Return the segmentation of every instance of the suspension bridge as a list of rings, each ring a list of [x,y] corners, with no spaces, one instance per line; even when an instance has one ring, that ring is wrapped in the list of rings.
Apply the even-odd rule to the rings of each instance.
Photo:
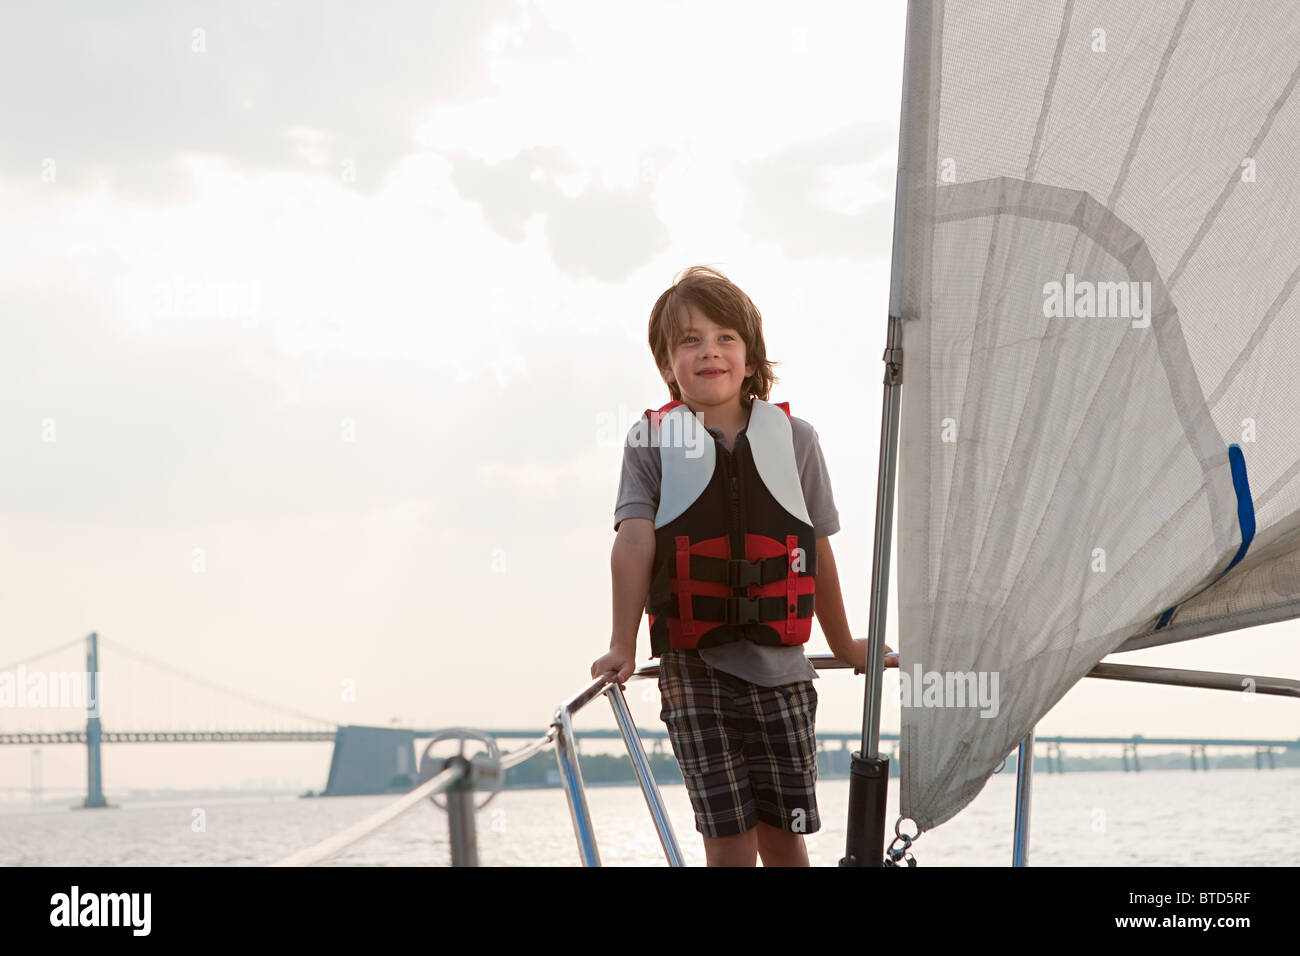
[[[406,791],[420,782],[415,757],[415,741],[440,736],[442,729],[349,725],[297,711],[217,684],[157,660],[117,641],[107,641],[95,632],[0,668],[0,746],[81,745],[87,747],[85,808],[107,807],[102,785],[103,745],[156,743],[309,742],[334,743],[328,779],[321,796],[374,794]],[[223,700],[235,700],[307,725],[286,729],[113,729],[102,726],[103,671],[100,664],[101,639],[116,653],[167,673],[184,686],[199,687]],[[1210,770],[1207,748],[1254,751],[1256,769],[1274,768],[1276,753],[1300,748],[1300,740],[1238,738],[1040,736],[1036,741],[1048,773],[1064,773],[1063,745],[1121,747],[1124,771],[1141,771],[1138,747],[1186,750],[1192,770]],[[67,709],[71,706],[85,709],[84,727],[8,729],[3,715],[27,710]],[[860,741],[859,733],[817,731],[820,762],[830,776],[844,776],[850,763],[850,747]],[[80,644],[85,644],[85,672],[27,669],[29,665]],[[537,736],[538,728],[485,731],[496,740],[527,740]],[[662,729],[640,728],[638,733],[658,753],[664,753],[667,734]],[[619,730],[576,731],[577,740],[618,740]],[[881,734],[882,743],[892,743],[897,757],[897,734]],[[150,693],[138,692],[137,697],[156,696],[157,681],[149,684]],[[32,793],[41,789],[34,779]]]
[[[118,641],[108,641],[95,633],[51,648],[0,669],[0,713],[66,711],[73,707],[85,709],[85,726],[72,728],[11,729],[0,719],[0,746],[85,745],[87,754],[85,808],[108,807],[103,790],[103,748],[105,744],[276,742],[332,742],[334,746],[327,786],[322,795],[349,795],[403,791],[418,782],[413,754],[415,739],[435,736],[439,731],[411,728],[344,725],[223,686],[150,657]],[[197,687],[217,698],[253,706],[305,725],[290,729],[185,729],[113,729],[103,727],[104,677],[100,655],[101,641],[116,653],[168,674],[192,695]],[[85,670],[81,672],[30,668],[34,664],[84,642]],[[148,688],[125,694],[114,691],[110,698],[119,705],[124,699],[156,697],[160,681],[151,677]]]

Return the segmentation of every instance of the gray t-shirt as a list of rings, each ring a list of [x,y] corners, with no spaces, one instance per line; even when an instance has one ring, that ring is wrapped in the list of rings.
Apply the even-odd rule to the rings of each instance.
[[[816,671],[808,661],[802,646],[757,645],[746,639],[719,646],[699,649],[700,657],[711,666],[760,686],[776,686],[817,678]],[[614,529],[626,518],[646,518],[653,521],[658,511],[662,467],[659,448],[645,441],[642,426],[639,422],[630,431],[625,444],[622,470],[616,504]],[[813,524],[815,538],[828,537],[840,529],[838,513],[834,503],[829,476],[816,431],[807,421],[791,415],[793,445],[806,507]],[[722,429],[707,427],[708,431],[728,447]]]

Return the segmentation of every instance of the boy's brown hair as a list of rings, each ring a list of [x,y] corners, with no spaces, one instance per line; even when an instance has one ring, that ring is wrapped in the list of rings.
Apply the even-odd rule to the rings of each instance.
[[[761,324],[761,314],[747,295],[719,271],[699,264],[679,273],[672,286],[661,295],[652,309],[648,332],[649,344],[659,370],[670,366],[673,348],[685,323],[687,305],[692,305],[714,322],[738,332],[746,348],[746,362],[755,366],[754,374],[745,378],[741,388],[741,403],[747,407],[753,397],[767,402],[772,386],[779,380],[772,370],[775,364],[767,359]],[[683,400],[678,385],[675,381],[668,386],[673,400]]]

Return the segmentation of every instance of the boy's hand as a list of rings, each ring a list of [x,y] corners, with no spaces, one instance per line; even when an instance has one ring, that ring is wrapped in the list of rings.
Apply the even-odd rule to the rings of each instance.
[[[835,655],[841,660],[853,665],[855,674],[862,674],[866,668],[867,644],[866,639],[854,639],[849,653],[845,655]],[[885,653],[883,663],[883,668],[898,667],[898,655],[886,644],[884,648]]]
[[[635,656],[633,652],[617,648],[613,648],[591,665],[590,675],[595,679],[608,672],[615,672],[621,690],[626,690],[624,683],[635,670]]]

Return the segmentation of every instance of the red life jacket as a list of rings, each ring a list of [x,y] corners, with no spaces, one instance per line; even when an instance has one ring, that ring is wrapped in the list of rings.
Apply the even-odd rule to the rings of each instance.
[[[816,542],[804,498],[794,450],[788,402],[774,404],[754,398],[748,427],[736,438],[734,452],[705,430],[703,423],[682,401],[672,401],[656,411],[647,409],[653,443],[659,446],[662,468],[659,508],[655,520],[656,549],[646,609],[650,623],[652,656],[659,657],[665,649],[709,647],[744,639],[763,645],[801,645],[809,640],[814,610]]]

